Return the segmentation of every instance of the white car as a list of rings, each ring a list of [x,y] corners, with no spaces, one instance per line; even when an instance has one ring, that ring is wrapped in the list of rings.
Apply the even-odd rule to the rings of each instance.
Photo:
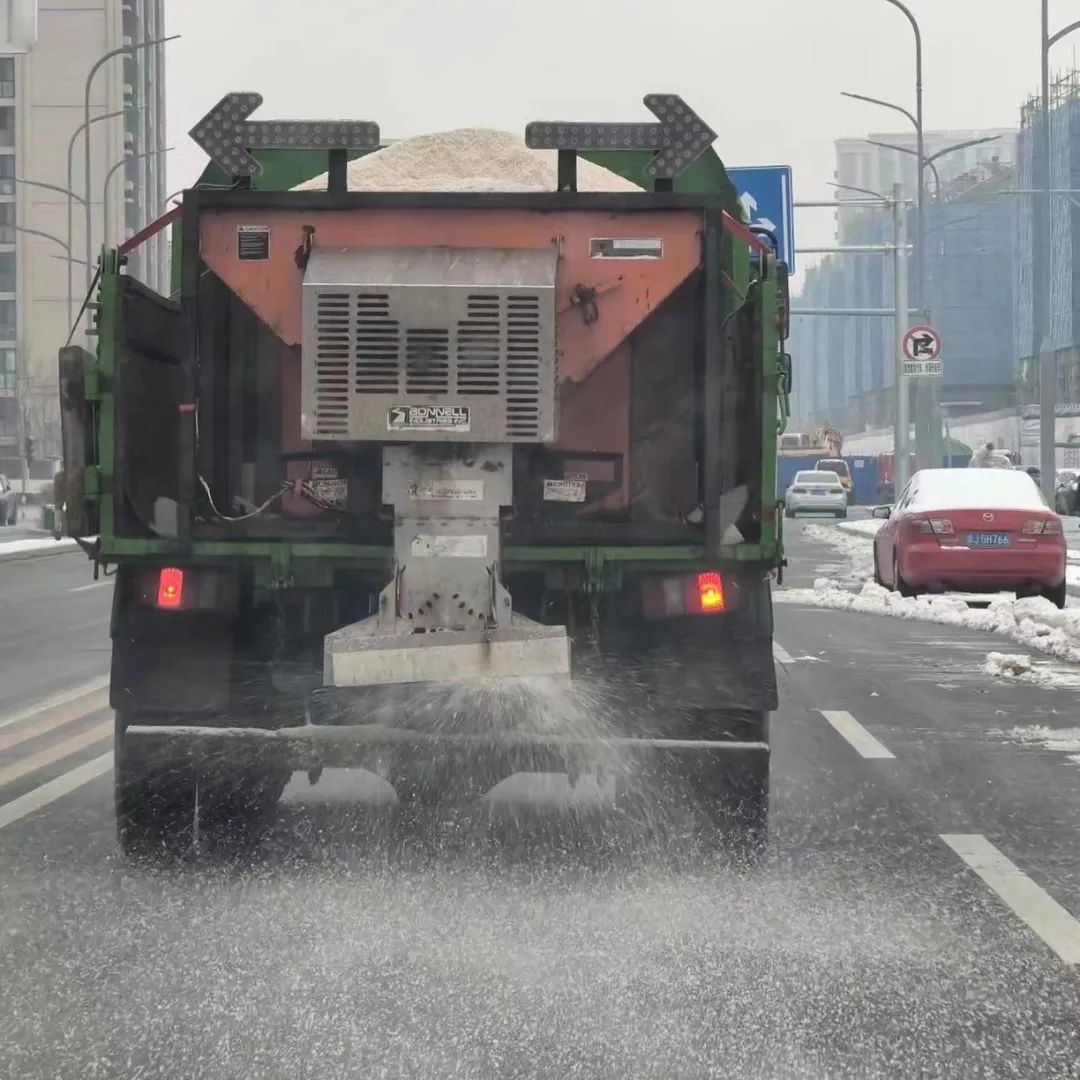
[[[822,471],[798,471],[791,485],[785,493],[785,516],[790,519],[800,512],[829,513],[842,518],[847,516],[847,494],[838,477],[834,472]]]

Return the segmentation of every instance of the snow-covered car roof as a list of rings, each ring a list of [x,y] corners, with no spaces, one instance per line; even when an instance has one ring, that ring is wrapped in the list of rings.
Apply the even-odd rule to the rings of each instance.
[[[835,484],[837,480],[836,474],[830,471],[820,470],[808,470],[796,472],[793,483],[824,483]]]
[[[964,469],[935,469],[921,470],[912,478],[913,495],[905,510],[919,513],[939,510],[996,509],[1046,510],[1047,506],[1038,487],[1025,471],[968,468]]]

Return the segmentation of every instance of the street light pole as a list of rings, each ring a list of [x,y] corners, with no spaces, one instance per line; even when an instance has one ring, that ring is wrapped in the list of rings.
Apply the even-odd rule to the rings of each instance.
[[[110,50],[97,59],[91,67],[86,79],[84,90],[84,120],[83,127],[85,131],[84,193],[86,201],[87,214],[86,251],[86,292],[90,293],[91,283],[92,243],[91,232],[92,221],[91,210],[91,175],[90,102],[93,79],[104,64],[116,56],[132,56],[135,52],[176,39],[179,35],[152,39]]]
[[[73,188],[73,156],[75,144],[80,134],[89,130],[86,124],[80,124],[73,132],[69,140],[66,162],[67,168],[66,176],[67,192],[67,238],[69,247],[74,246],[73,225],[73,204],[76,199],[85,206],[87,199],[75,194]],[[70,260],[67,269],[67,300],[69,312],[73,309],[73,291],[72,266]],[[120,109],[103,114],[89,120],[91,124],[117,117],[123,116],[124,110]]]
[[[22,178],[15,178],[15,183],[52,191],[67,196],[69,209],[68,228],[68,239],[64,246],[68,253],[67,258],[67,265],[65,269],[67,290],[67,317],[69,328],[73,318],[73,306],[70,247],[71,243],[71,223],[70,208],[74,199],[84,203],[84,199],[70,189],[49,183],[29,180]],[[16,231],[20,231],[34,233],[34,230],[16,226]],[[43,236],[47,235],[51,239],[59,239],[47,234],[37,234]]]
[[[1051,280],[1053,271],[1053,229],[1051,167],[1051,140],[1049,54],[1052,45],[1080,27],[1080,19],[1050,35],[1048,0],[1041,0],[1041,80],[1042,108],[1040,117],[1042,170],[1041,185],[1043,222],[1038,232],[1038,261],[1044,268],[1042,317],[1039,340],[1040,471],[1042,492],[1052,506],[1055,492],[1056,456],[1055,452],[1057,383],[1056,356],[1052,340]]]
[[[157,156],[171,151],[172,147],[162,148],[162,149],[146,151],[139,153],[127,155],[110,167],[106,174],[103,186],[103,205],[104,245],[109,246],[112,228],[109,206],[109,188],[112,176],[130,161]]]
[[[894,367],[895,397],[894,454],[894,483],[897,497],[907,482],[909,469],[908,446],[909,423],[908,414],[908,385],[903,372],[904,358],[903,343],[908,324],[907,239],[907,211],[901,184],[893,184],[894,267],[893,272],[894,302]]]

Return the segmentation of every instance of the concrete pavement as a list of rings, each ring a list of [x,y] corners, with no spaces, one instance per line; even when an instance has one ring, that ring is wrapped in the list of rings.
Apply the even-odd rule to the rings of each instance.
[[[107,721],[99,684],[107,666],[109,585],[90,588],[88,564],[77,554],[0,566],[0,666],[10,694],[0,713],[0,970],[0,1077],[433,1077],[1050,1078],[1078,1076],[1080,861],[1074,834],[1080,803],[1080,763],[1010,736],[1017,727],[1075,728],[1072,692],[992,680],[980,672],[986,651],[1017,647],[973,631],[778,603],[776,636],[783,704],[774,719],[773,818],[766,864],[750,873],[695,847],[679,813],[661,814],[646,830],[603,809],[583,822],[556,805],[523,808],[510,829],[470,816],[448,823],[436,844],[399,835],[371,778],[349,775],[292,784],[273,834],[257,857],[237,867],[204,860],[167,872],[129,866],[113,842]],[[788,524],[791,586],[805,586],[840,555],[805,538],[801,521]]]

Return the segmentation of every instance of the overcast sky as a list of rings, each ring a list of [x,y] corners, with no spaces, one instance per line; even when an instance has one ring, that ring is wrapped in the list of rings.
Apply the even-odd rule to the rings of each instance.
[[[914,107],[914,54],[911,30],[901,13],[884,0],[548,0],[526,3],[516,0],[167,0],[168,31],[183,36],[168,46],[169,185],[172,190],[194,181],[206,160],[185,133],[228,90],[256,90],[266,101],[254,118],[349,118],[377,120],[386,138],[462,126],[492,126],[522,132],[527,119],[633,120],[647,118],[640,99],[651,90],[679,92],[719,133],[716,150],[728,165],[791,164],[797,199],[831,198],[835,138],[894,128],[890,112],[839,97],[844,88]],[[1021,101],[1039,85],[1039,0],[908,0],[924,32],[925,127],[932,129],[997,127],[1017,125]],[[829,211],[802,210],[796,216],[797,244],[828,242],[833,228]],[[1055,28],[1080,15],[1076,0],[1051,0],[1051,21]],[[1055,50],[1055,67],[1070,67],[1075,55],[1067,41]]]

